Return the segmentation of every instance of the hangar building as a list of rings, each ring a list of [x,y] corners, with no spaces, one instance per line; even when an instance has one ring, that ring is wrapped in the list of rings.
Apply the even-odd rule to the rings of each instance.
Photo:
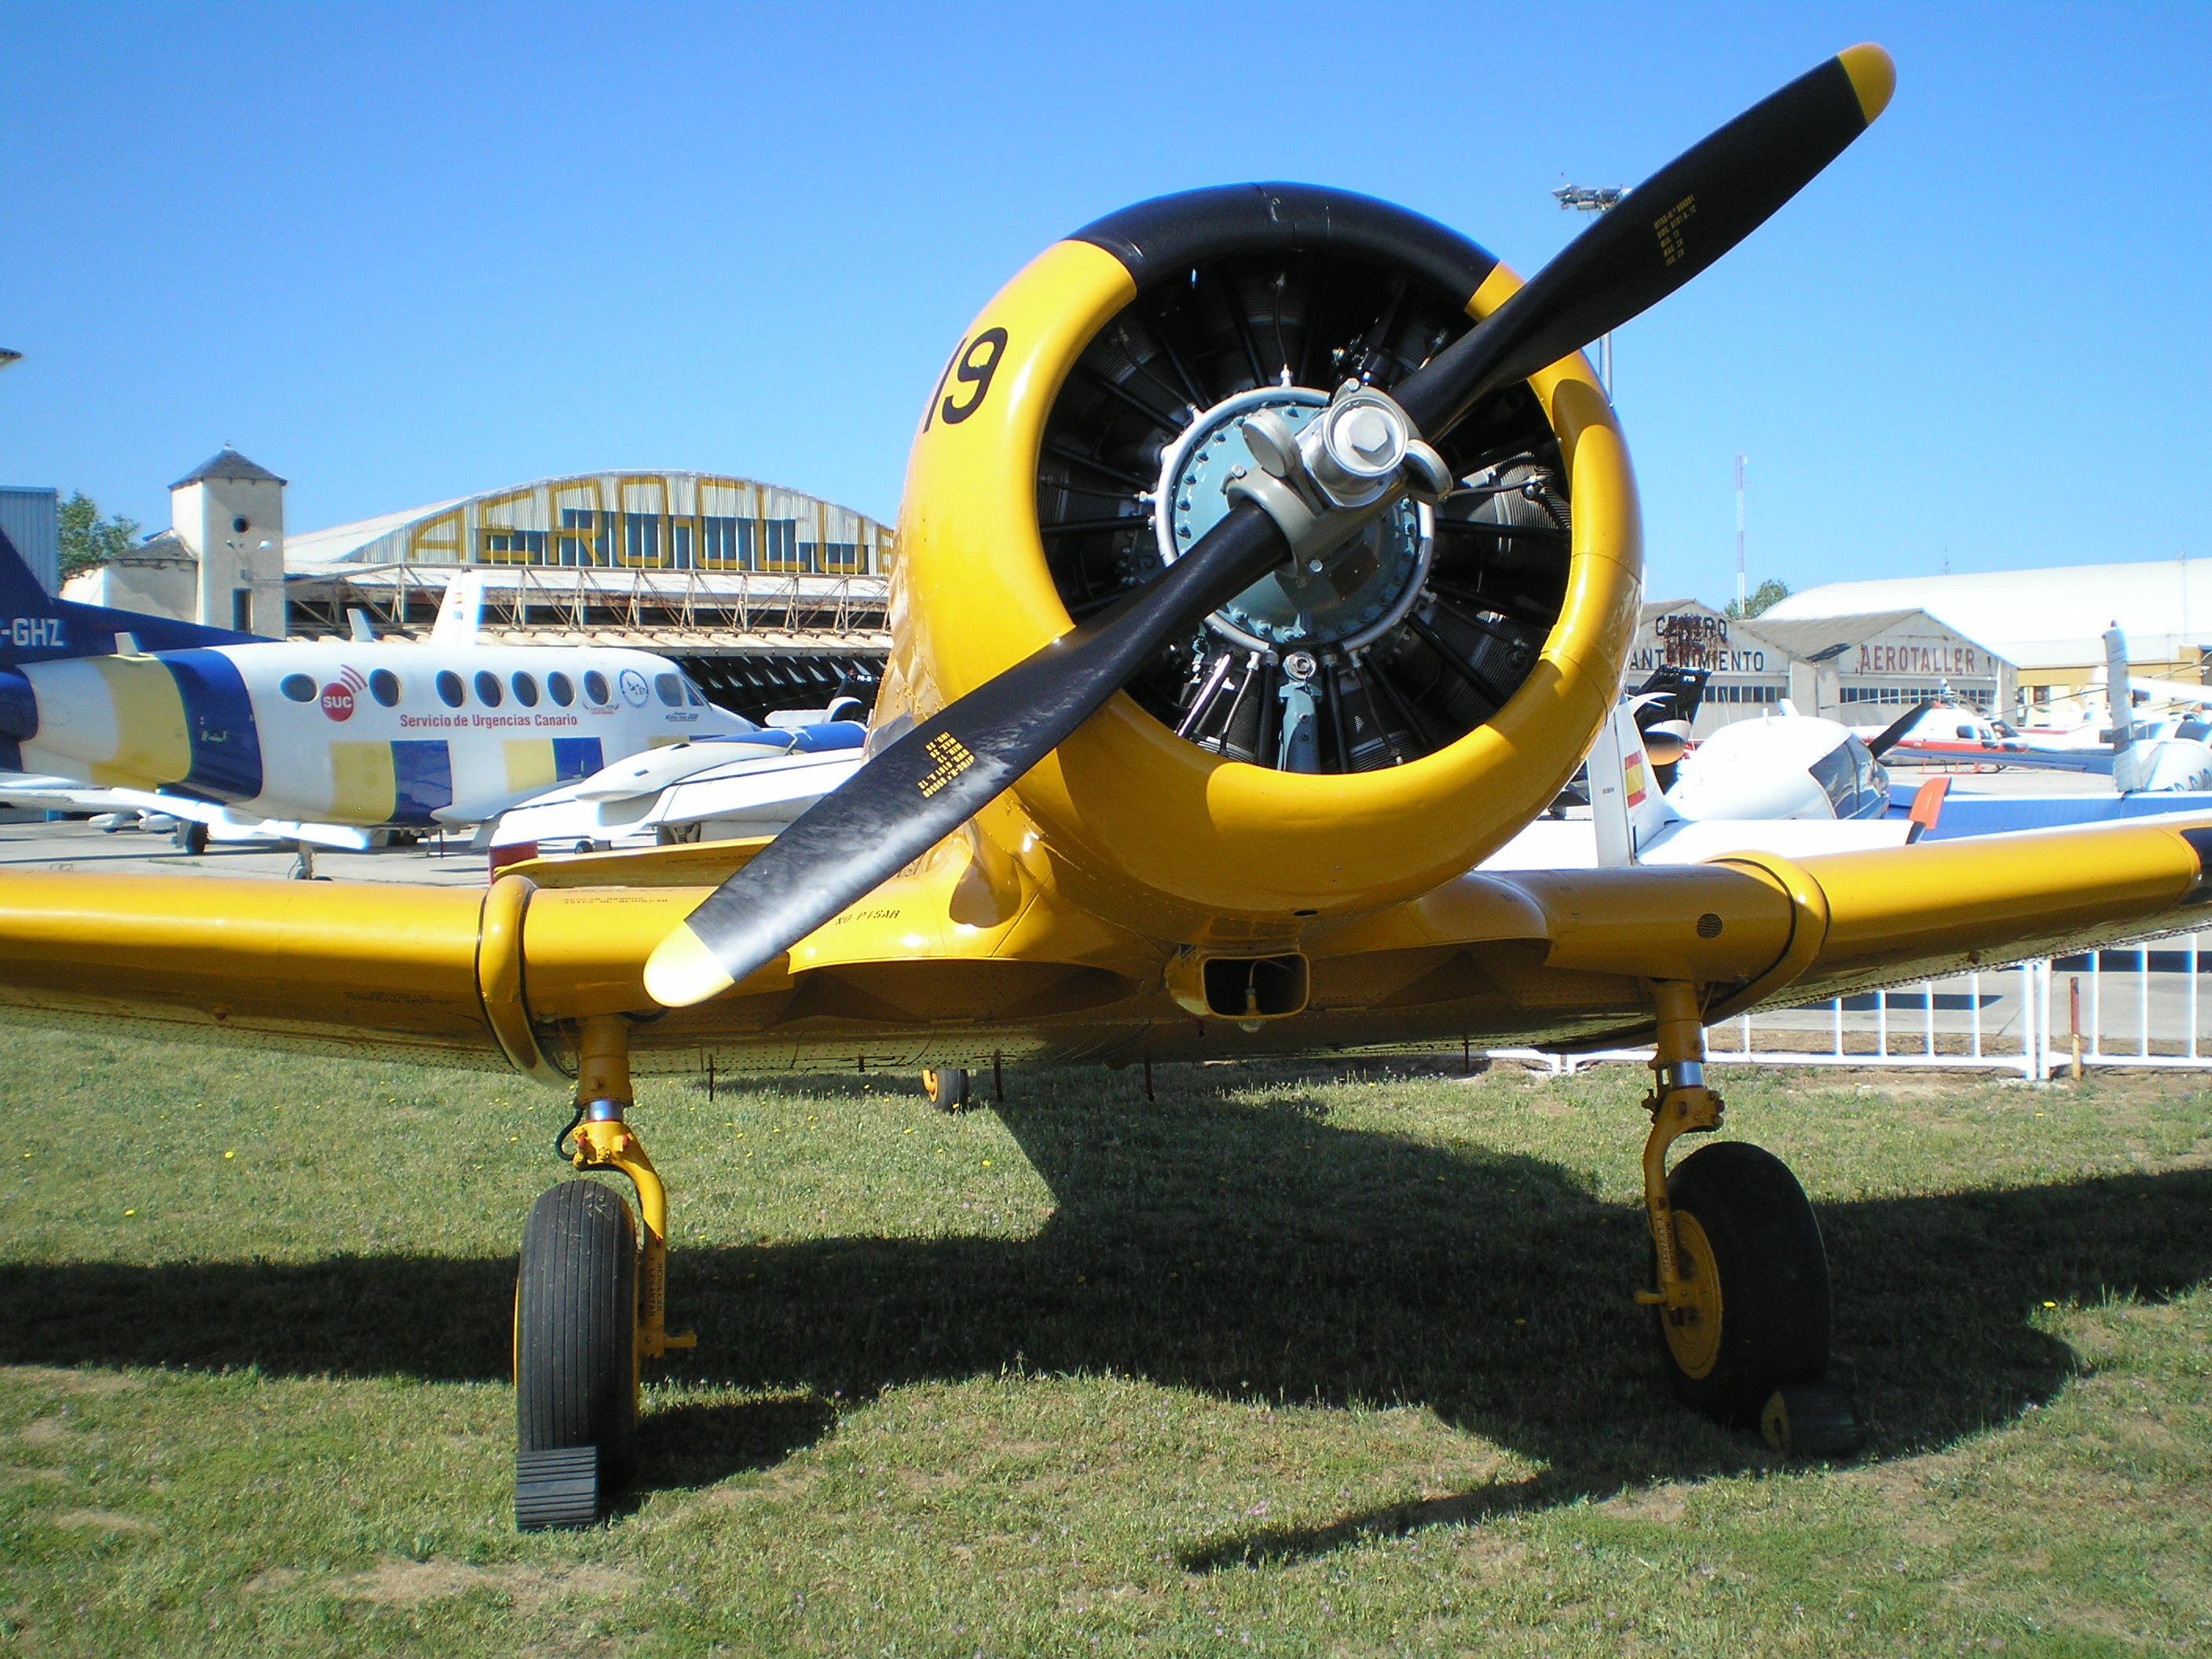
[[[469,568],[483,580],[486,632],[507,643],[598,643],[636,646],[674,656],[719,702],[752,717],[780,707],[817,706],[842,691],[871,698],[890,644],[884,617],[886,578],[896,555],[891,531],[864,515],[811,496],[737,477],[683,471],[632,471],[564,476],[289,538],[285,544],[286,589],[293,634],[345,632],[349,609],[365,610],[381,630],[425,634],[454,572]]]
[[[1738,720],[1760,717],[1788,699],[1798,711],[1860,725],[1884,724],[1913,703],[1948,694],[1988,714],[2009,708],[2014,696],[2013,665],[1922,611],[1897,611],[1802,621],[1778,621],[1774,610],[1753,619],[1735,619],[1696,600],[1673,600],[1644,605],[1626,677],[1632,689],[1661,665],[1705,669],[1710,676],[1694,731],[1700,738]]]
[[[2020,694],[2031,705],[2074,694],[2090,684],[2105,662],[2101,633],[2116,623],[2127,635],[2131,663],[2142,676],[2205,684],[2204,653],[2212,641],[2212,569],[2203,562],[2179,559],[1826,584],[1787,598],[1759,619],[1761,625],[1910,608],[1924,611],[2017,665]]]
[[[603,472],[553,477],[304,533],[286,531],[283,479],[228,448],[172,489],[173,527],[70,585],[70,598],[296,637],[348,633],[356,610],[386,636],[427,636],[449,581],[466,569],[483,581],[484,635],[507,643],[597,643],[649,648],[675,658],[720,703],[754,718],[775,708],[817,706],[842,691],[871,699],[888,650],[886,578],[896,556],[892,532],[868,517],[812,496],[738,477],[679,471]]]

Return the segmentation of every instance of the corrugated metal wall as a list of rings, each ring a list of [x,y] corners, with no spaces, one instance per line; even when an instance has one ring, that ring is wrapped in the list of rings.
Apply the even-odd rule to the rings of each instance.
[[[0,532],[4,532],[49,594],[59,589],[58,491],[52,488],[0,487]]]

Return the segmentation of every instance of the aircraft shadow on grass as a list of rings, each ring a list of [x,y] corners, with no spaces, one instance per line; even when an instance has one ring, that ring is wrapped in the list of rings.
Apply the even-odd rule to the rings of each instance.
[[[901,1383],[988,1376],[1018,1364],[1039,1373],[1109,1370],[1219,1395],[1327,1405],[1411,1403],[1546,1466],[1537,1478],[1346,1516],[1322,1527],[1263,1529],[1203,1541],[1183,1556],[1193,1570],[1313,1554],[1367,1535],[1612,1494],[1626,1486],[1740,1471],[1767,1461],[1763,1446],[1691,1419],[1665,1395],[1646,1315],[1631,1301],[1646,1268],[1640,1210],[1598,1202],[1568,1170],[1522,1156],[1424,1146],[1382,1134],[1333,1128],[1318,1098],[1297,1095],[1261,1107],[1218,1100],[999,1109],[1058,1205],[1030,1239],[847,1237],[672,1254],[671,1313],[702,1333],[699,1349],[673,1356],[672,1376],[782,1390],[766,1402],[677,1407],[649,1415],[641,1429],[641,1489],[694,1487],[779,1461],[829,1432],[842,1406]],[[2028,1325],[2044,1300],[2169,1297],[2212,1273],[2212,1170],[2029,1188],[1827,1204],[1819,1211],[1837,1281],[1838,1369],[1853,1385],[1877,1456],[1937,1447],[2050,1398],[2075,1367],[2071,1350]],[[21,1264],[11,1267],[0,1362],[259,1368],[267,1375],[505,1378],[514,1261],[389,1255],[336,1257],[307,1264]]]

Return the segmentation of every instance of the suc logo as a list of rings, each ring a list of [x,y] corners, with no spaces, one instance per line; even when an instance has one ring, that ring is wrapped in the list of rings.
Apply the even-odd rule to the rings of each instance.
[[[320,697],[320,706],[326,717],[334,721],[344,721],[351,717],[355,709],[354,694],[343,684],[332,683],[323,689]]]

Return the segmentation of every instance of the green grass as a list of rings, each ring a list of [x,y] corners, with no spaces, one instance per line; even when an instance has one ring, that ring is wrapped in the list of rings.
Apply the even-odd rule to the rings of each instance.
[[[1127,1073],[1008,1073],[1006,1107],[945,1119],[903,1079],[649,1086],[635,1116],[675,1194],[671,1316],[702,1335],[651,1387],[638,1491],[601,1529],[524,1538],[510,1527],[512,1397],[506,1378],[514,1246],[566,1114],[556,1101],[496,1079],[3,1030],[9,1136],[0,1164],[0,1653],[884,1654],[2189,1652],[2212,1646],[2212,1100],[2186,1079],[2098,1078],[2077,1089],[1892,1075],[1723,1073],[1730,1133],[1788,1158],[1818,1203],[1837,1277],[1838,1372],[1854,1383],[1871,1445],[1855,1465],[1795,1468],[1670,1404],[1632,1297],[1645,1261],[1635,1176],[1641,1076],[1614,1066],[1573,1079],[1274,1066],[1160,1069],[1156,1104]]]

